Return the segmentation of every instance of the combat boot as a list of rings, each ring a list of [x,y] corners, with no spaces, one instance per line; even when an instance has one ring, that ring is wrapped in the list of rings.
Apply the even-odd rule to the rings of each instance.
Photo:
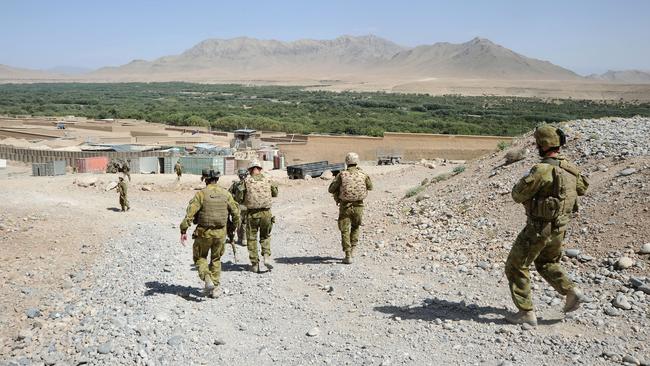
[[[251,264],[250,269],[250,271],[255,273],[259,273],[259,264],[257,263],[253,264]]]
[[[214,287],[216,288],[213,288],[209,296],[209,297],[214,299],[219,297],[220,293],[220,291],[218,287]]]
[[[345,257],[342,261],[343,264],[352,264],[352,257],[351,252],[347,252],[345,253]]]
[[[207,275],[206,274],[204,281],[205,286],[204,287],[204,292],[205,296],[211,296],[212,293],[215,288],[215,286],[213,282],[209,276]]]
[[[577,310],[581,304],[585,302],[584,296],[580,290],[574,287],[574,288],[570,289],[566,296],[564,308],[565,313],[571,312]]]
[[[537,319],[534,310],[526,311],[521,310],[514,314],[510,314],[506,315],[505,320],[512,324],[522,324],[526,323],[532,326],[537,326]]]
[[[263,257],[264,265],[269,271],[273,269],[273,265],[271,263],[271,259],[269,255],[264,255]]]

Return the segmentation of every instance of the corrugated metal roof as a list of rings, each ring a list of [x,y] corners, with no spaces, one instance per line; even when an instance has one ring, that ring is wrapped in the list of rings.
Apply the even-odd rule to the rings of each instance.
[[[158,146],[137,145],[127,144],[93,144],[91,145],[85,145],[81,147],[81,151],[104,151],[127,152],[140,152],[158,150],[161,148]]]

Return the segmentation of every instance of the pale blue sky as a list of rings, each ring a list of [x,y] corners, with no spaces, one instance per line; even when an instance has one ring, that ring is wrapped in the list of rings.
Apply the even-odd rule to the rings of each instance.
[[[226,38],[245,36],[267,39],[292,40],[303,38],[330,39],[343,34],[362,35],[371,33],[408,46],[446,41],[457,43],[467,41],[476,36],[484,37],[522,54],[547,60],[580,73],[603,72],[609,69],[650,69],[650,1],[642,0],[509,1],[503,0],[431,1],[369,1],[338,0],[318,1],[249,1],[245,0],[231,1],[188,0],[184,1],[124,0],[101,1],[83,0],[1,0],[0,5],[0,64],[31,68],[48,68],[62,65],[94,68],[102,66],[124,64],[133,59],[152,59],[166,55],[179,53],[206,38]]]

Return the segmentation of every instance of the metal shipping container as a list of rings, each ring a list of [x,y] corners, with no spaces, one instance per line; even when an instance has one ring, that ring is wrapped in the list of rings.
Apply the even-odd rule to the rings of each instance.
[[[164,163],[162,173],[166,174],[170,174],[175,173],[174,171],[174,167],[179,158],[178,156],[170,156],[164,158]]]
[[[76,164],[78,174],[79,173],[101,173],[106,172],[107,166],[109,161],[108,157],[101,156],[99,157],[94,157],[77,159]]]
[[[156,174],[160,172],[159,159],[158,157],[141,157],[137,160],[139,160],[139,168],[137,172],[139,173],[152,174],[150,173]]]
[[[224,158],[219,156],[184,156],[179,159],[183,167],[183,171],[189,174],[193,174],[200,175],[203,169],[213,170],[218,171],[222,173],[224,172]]]
[[[35,176],[46,176],[65,175],[66,171],[66,162],[63,160],[56,160],[58,161],[53,161],[42,163],[32,163],[32,174]]]

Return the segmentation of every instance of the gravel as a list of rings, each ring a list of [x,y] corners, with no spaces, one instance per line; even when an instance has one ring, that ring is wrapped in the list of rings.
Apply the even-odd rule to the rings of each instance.
[[[177,224],[193,191],[188,190],[177,196],[165,196],[159,186],[139,201],[135,190],[132,202],[138,213],[125,227],[114,226],[114,235],[101,246],[96,262],[70,274],[73,286],[42,297],[37,307],[25,310],[28,328],[11,343],[11,349],[1,360],[40,364],[43,354],[64,364],[156,365],[195,364],[359,364],[390,365],[457,364],[469,365],[570,364],[601,365],[625,362],[637,365],[648,352],[650,294],[647,276],[647,257],[641,257],[639,227],[613,239],[608,230],[630,224],[612,216],[613,223],[590,221],[596,199],[612,196],[622,211],[631,201],[647,199],[642,197],[600,193],[629,183],[642,190],[647,170],[637,163],[634,175],[617,176],[627,165],[613,167],[614,162],[648,155],[649,119],[636,118],[574,121],[566,125],[571,139],[569,155],[591,173],[608,175],[593,185],[594,193],[584,199],[583,211],[567,233],[567,249],[561,263],[583,291],[595,299],[565,318],[561,310],[564,300],[535,271],[531,271],[531,285],[540,323],[538,327],[506,325],[502,317],[513,309],[502,269],[508,251],[524,221],[508,195],[511,187],[536,158],[529,153],[524,159],[499,168],[505,153],[496,153],[449,180],[429,185],[419,201],[403,199],[405,191],[429,177],[450,171],[455,165],[438,161],[435,170],[410,164],[395,172],[372,176],[376,189],[370,196],[355,264],[343,267],[336,221],[337,208],[326,192],[328,181],[290,182],[280,186],[280,198],[276,201],[272,245],[276,265],[272,273],[255,274],[234,263],[230,246],[223,257],[222,288],[230,289],[217,299],[204,298],[196,271],[191,265],[191,248],[179,246]],[[625,271],[617,270],[621,257],[633,261]],[[595,244],[612,247],[604,254]],[[40,314],[60,313],[54,320]]]

